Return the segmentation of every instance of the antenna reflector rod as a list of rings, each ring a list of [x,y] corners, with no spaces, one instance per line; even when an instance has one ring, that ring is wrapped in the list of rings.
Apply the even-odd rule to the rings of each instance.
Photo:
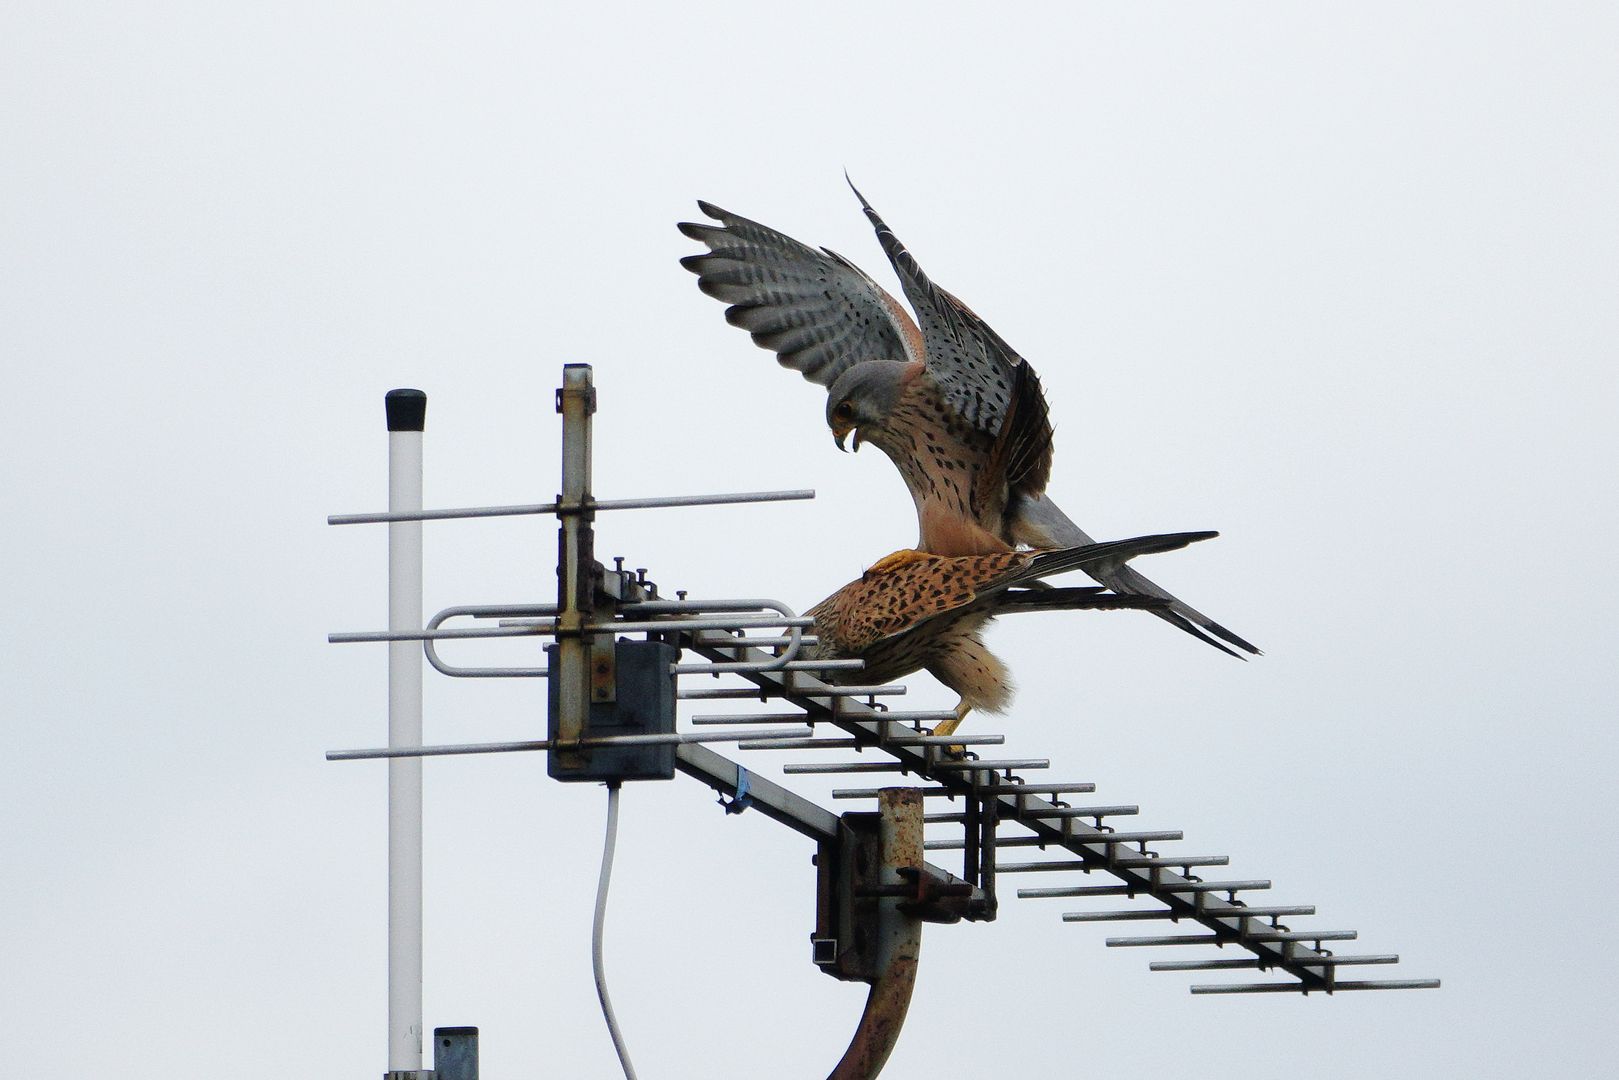
[[[543,515],[556,513],[562,504],[544,503],[467,507],[401,512],[328,515],[328,525],[339,525]],[[594,500],[587,502],[586,509],[593,511],[666,508],[807,500],[816,497],[813,489],[676,496],[613,500]]]

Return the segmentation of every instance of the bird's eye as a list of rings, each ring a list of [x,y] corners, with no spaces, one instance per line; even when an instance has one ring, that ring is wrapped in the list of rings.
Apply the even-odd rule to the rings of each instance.
[[[844,400],[837,405],[834,410],[834,415],[840,419],[849,419],[853,417],[854,411],[854,407],[850,401]]]

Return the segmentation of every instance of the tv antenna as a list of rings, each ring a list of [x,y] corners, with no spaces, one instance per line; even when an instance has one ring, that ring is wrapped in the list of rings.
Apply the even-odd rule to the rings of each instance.
[[[1189,948],[1195,958],[1151,962],[1157,972],[1256,971],[1267,980],[1192,984],[1192,994],[1337,993],[1347,991],[1438,988],[1438,979],[1343,979],[1341,969],[1398,963],[1397,954],[1334,952],[1357,932],[1300,925],[1314,905],[1250,902],[1249,895],[1271,888],[1269,879],[1218,877],[1229,857],[1170,850],[1183,833],[1121,826],[1139,807],[1091,803],[1092,781],[1035,782],[1024,774],[1050,767],[1044,758],[994,758],[951,748],[1001,746],[1003,734],[933,736],[928,726],[955,716],[953,711],[903,711],[881,702],[906,693],[902,685],[849,685],[828,680],[833,672],[858,670],[863,661],[805,658],[813,623],[779,600],[764,598],[668,599],[641,568],[606,567],[594,557],[594,520],[610,511],[809,499],[807,490],[597,500],[591,486],[592,419],[597,403],[590,365],[566,365],[556,404],[562,419],[561,493],[553,503],[428,510],[422,506],[422,450],[426,397],[416,389],[388,393],[389,499],[387,512],[330,516],[329,525],[388,524],[389,628],[329,635],[329,641],[389,643],[388,746],[327,752],[329,759],[389,761],[388,1080],[478,1080],[478,1028],[435,1028],[433,1069],[423,1069],[422,950],[422,758],[545,751],[551,778],[607,784],[609,827],[593,927],[597,984],[607,1025],[627,1077],[635,1075],[607,995],[600,946],[620,784],[684,774],[716,791],[728,812],[756,811],[816,844],[816,917],[811,960],[829,976],[871,985],[861,1021],[828,1080],[877,1077],[899,1037],[917,975],[922,924],[994,920],[1003,875],[1050,874],[1058,884],[1016,889],[1019,898],[1107,898],[1142,903],[1062,914],[1065,923],[1164,922],[1196,931],[1109,937],[1107,947]],[[451,606],[422,620],[422,521],[541,515],[558,519],[557,602]],[[423,660],[452,678],[545,678],[548,732],[544,739],[448,745],[422,744]],[[906,778],[904,785],[834,789],[831,797],[873,807],[838,814],[743,764],[783,752],[801,759],[782,764],[781,774],[883,774]],[[511,637],[547,638],[544,666],[460,666],[439,656],[439,640]],[[688,716],[678,725],[679,702],[755,699],[771,707],[763,713]],[[683,687],[681,675],[719,676],[728,686]],[[1066,875],[1101,872],[1107,884],[1076,884]],[[839,760],[848,750],[881,752],[885,760]],[[729,743],[735,759],[712,748]]]

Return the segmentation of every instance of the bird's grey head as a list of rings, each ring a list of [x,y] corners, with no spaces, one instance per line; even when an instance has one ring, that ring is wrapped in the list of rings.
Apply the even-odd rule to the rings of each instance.
[[[900,395],[902,377],[906,370],[906,364],[887,360],[869,360],[854,365],[840,375],[831,386],[826,409],[826,420],[840,449],[844,449],[844,438],[854,432],[852,448],[857,451],[863,440],[883,446],[886,422]]]

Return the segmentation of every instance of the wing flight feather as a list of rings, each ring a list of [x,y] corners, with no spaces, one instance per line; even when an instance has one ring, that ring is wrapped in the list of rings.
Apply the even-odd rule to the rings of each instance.
[[[677,228],[685,235],[706,245],[710,251],[681,259],[681,264],[697,276],[700,290],[727,304],[726,320],[750,332],[756,344],[776,354],[781,365],[799,371],[807,379],[828,388],[845,369],[869,359],[908,363],[921,358],[921,334],[902,306],[854,264],[827,249],[816,250],[780,232],[701,200],[698,207],[720,224],[682,222]]]

